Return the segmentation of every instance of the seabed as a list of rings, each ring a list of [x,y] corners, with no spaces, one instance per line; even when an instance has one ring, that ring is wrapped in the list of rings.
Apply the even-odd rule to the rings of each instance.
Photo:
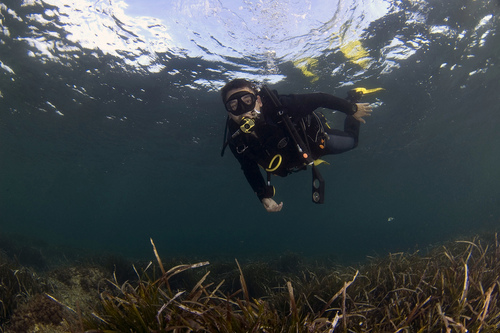
[[[205,262],[182,264],[162,261],[152,239],[154,258],[151,262],[128,262],[120,259],[101,261],[90,261],[40,271],[19,265],[3,248],[0,257],[0,332],[282,332],[500,332],[500,246],[496,234],[456,241],[430,249],[424,253],[397,253],[378,258],[370,258],[357,268],[329,264],[303,264],[298,256],[289,255],[272,262],[251,262],[244,264],[237,262],[211,263]]]

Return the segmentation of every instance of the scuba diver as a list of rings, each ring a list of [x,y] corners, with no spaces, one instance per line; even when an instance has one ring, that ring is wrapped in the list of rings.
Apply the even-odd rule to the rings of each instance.
[[[222,99],[227,113],[226,128],[221,156],[228,145],[238,161],[248,182],[267,212],[279,212],[283,207],[283,202],[278,204],[274,199],[275,190],[271,183],[271,175],[286,176],[293,172],[306,169],[308,165],[313,166],[313,202],[323,203],[324,189],[324,182],[316,167],[321,161],[320,157],[331,154],[339,154],[354,149],[358,144],[360,123],[366,123],[363,118],[371,115],[372,107],[367,103],[358,103],[361,92],[351,91],[350,100],[343,99],[326,93],[318,93],[279,95],[264,85],[259,91],[255,84],[244,79],[235,79],[224,86],[221,90]],[[324,116],[320,113],[314,111],[319,108],[326,108],[339,111],[346,114],[343,131],[329,127]],[[267,172],[267,183],[261,172],[259,166]]]

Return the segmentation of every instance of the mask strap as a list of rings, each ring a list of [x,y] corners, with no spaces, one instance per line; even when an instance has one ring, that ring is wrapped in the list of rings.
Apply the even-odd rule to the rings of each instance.
[[[221,157],[225,156],[224,155],[225,150],[228,144],[229,144],[229,140],[227,138],[228,126],[229,116],[227,116],[225,126],[224,136],[223,141],[223,145],[221,151]]]

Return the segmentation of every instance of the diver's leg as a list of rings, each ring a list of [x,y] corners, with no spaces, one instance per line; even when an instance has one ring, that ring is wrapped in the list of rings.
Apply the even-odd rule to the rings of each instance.
[[[326,144],[325,151],[326,154],[339,154],[353,149],[357,147],[358,143],[360,124],[356,119],[351,116],[347,116],[344,123],[344,131],[333,129],[328,130],[329,139]]]

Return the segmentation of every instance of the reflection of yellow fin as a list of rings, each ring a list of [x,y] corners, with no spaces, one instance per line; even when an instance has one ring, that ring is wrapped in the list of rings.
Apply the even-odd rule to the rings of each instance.
[[[317,66],[319,60],[312,58],[308,57],[310,58],[304,58],[294,61],[294,65],[301,70],[303,74],[307,77],[311,78],[311,82],[315,82],[319,79],[318,75],[314,74],[313,71]]]
[[[325,161],[320,159],[316,159],[315,161],[314,159],[314,166],[317,166],[324,163],[325,164],[329,165],[331,164]]]
[[[344,54],[344,56],[352,62],[359,65],[363,68],[367,68],[370,61],[368,52],[364,48],[359,40],[355,40],[346,43],[340,47],[340,51]]]
[[[364,69],[368,67],[370,60],[368,51],[364,48],[359,40],[354,40],[346,43],[342,43],[340,50],[349,61],[360,66]],[[319,78],[318,74],[314,74],[317,72],[318,60],[310,57],[298,59],[293,62],[296,67],[302,71],[303,75],[311,79],[311,82],[316,82]]]
[[[354,91],[358,93],[360,92],[364,95],[373,93],[384,90],[384,88],[378,88],[368,89],[360,87],[359,88],[355,88]]]

